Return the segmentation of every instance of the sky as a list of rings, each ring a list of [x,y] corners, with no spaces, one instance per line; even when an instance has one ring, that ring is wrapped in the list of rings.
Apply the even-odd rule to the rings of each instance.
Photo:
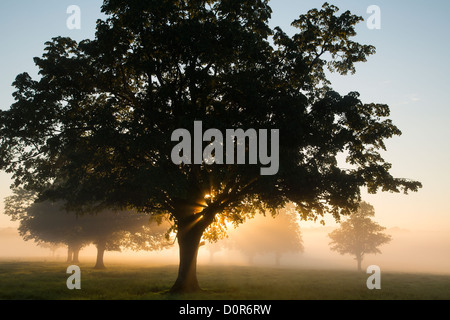
[[[358,90],[363,102],[387,103],[391,109],[391,118],[404,134],[387,141],[387,151],[382,154],[393,166],[391,173],[396,177],[408,178],[422,182],[424,187],[418,192],[407,195],[384,193],[369,195],[363,191],[363,199],[374,206],[376,213],[375,220],[388,228],[397,227],[410,230],[450,231],[450,204],[448,200],[450,175],[450,145],[447,140],[450,136],[450,101],[447,97],[450,83],[450,64],[448,60],[450,49],[448,38],[450,31],[450,2],[445,0],[426,1],[415,0],[345,1],[328,1],[344,11],[348,10],[367,19],[372,15],[366,9],[373,4],[381,9],[381,29],[369,29],[364,21],[358,27],[356,40],[362,43],[374,45],[377,49],[376,55],[370,57],[366,63],[357,64],[357,74],[349,76],[330,75],[333,88],[342,94]],[[11,85],[17,75],[26,71],[35,77],[37,71],[31,58],[42,55],[45,42],[56,36],[68,36],[78,40],[94,37],[96,20],[103,17],[100,11],[101,0],[14,0],[1,0],[0,6],[0,109],[6,110],[13,102]],[[320,7],[324,1],[308,0],[272,0],[270,4],[273,10],[271,26],[279,26],[289,34],[296,32],[289,24],[301,14],[312,8]],[[0,172],[0,228],[17,226],[16,222],[9,221],[9,217],[2,214],[3,206],[2,199],[10,194],[10,176]],[[81,28],[72,30],[67,28],[66,22],[70,15],[66,12],[69,5],[77,5],[81,10]],[[335,225],[331,218],[326,218],[327,225]],[[305,228],[312,225],[305,222]]]

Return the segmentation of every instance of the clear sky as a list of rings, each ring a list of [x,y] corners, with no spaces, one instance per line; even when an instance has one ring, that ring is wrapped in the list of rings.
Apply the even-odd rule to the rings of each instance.
[[[397,194],[364,195],[364,199],[375,206],[377,222],[387,227],[396,226],[407,229],[450,230],[450,203],[447,199],[450,195],[450,171],[448,167],[450,160],[450,145],[447,141],[450,137],[450,103],[448,98],[450,66],[448,59],[450,51],[450,2],[446,0],[412,0],[348,1],[328,1],[340,8],[368,18],[367,8],[371,5],[377,5],[381,10],[381,30],[370,30],[364,22],[360,24],[356,40],[377,47],[377,54],[371,57],[367,63],[357,65],[357,75],[342,77],[333,75],[331,78],[335,89],[342,94],[352,91],[360,92],[362,101],[385,103],[391,106],[391,118],[404,134],[388,141],[388,150],[383,156],[393,164],[392,175],[421,181],[425,187],[420,192],[406,196]],[[13,101],[11,84],[17,74],[26,71],[33,75],[37,74],[32,58],[43,54],[44,42],[55,36],[69,36],[77,40],[94,37],[96,19],[101,18],[100,8],[102,0],[15,0],[1,0],[0,5],[0,109],[7,110]],[[271,0],[273,12],[271,26],[279,26],[289,33],[294,32],[289,23],[309,9],[320,7],[324,1],[310,0]],[[68,5],[78,5],[81,10],[81,30],[69,30],[66,26]],[[10,180],[7,174],[0,173],[0,200],[9,195]],[[0,227],[15,226],[7,217],[1,214],[4,205],[0,203]]]

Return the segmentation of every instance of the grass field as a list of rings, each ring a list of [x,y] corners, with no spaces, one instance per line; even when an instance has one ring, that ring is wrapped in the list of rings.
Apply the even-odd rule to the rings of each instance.
[[[352,271],[314,270],[256,267],[230,266],[199,266],[198,275],[200,284],[205,291],[196,295],[176,296],[166,294],[176,278],[177,266],[155,267],[147,267],[140,265],[117,264],[108,266],[107,270],[94,270],[91,264],[87,265],[80,264],[81,272],[81,290],[68,290],[65,282],[70,275],[66,273],[67,264],[51,262],[0,261],[0,299],[5,300],[163,300],[171,299],[186,300],[337,300],[450,300],[450,275],[381,273],[381,290],[367,290],[366,281],[369,275]]]

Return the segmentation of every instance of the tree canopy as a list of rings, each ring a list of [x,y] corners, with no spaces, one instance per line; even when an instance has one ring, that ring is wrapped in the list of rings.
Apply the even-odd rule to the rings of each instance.
[[[105,251],[121,251],[122,249],[143,250],[151,251],[158,250],[168,247],[170,243],[166,238],[170,225],[162,221],[158,222],[155,218],[149,215],[130,211],[104,210],[95,214],[78,215],[64,210],[64,203],[47,201],[41,202],[33,202],[34,198],[32,194],[23,190],[15,190],[12,196],[5,198],[5,214],[11,216],[12,220],[20,222],[18,230],[20,235],[26,241],[34,240],[38,245],[45,244],[65,244],[68,248],[68,262],[77,263],[80,249],[93,243],[97,249],[97,255],[96,268],[104,268],[103,256]]]
[[[372,193],[379,191],[401,192],[417,191],[421,183],[401,178],[395,178],[389,173],[391,166],[378,152],[385,149],[385,140],[401,133],[389,118],[389,107],[383,104],[362,102],[357,91],[342,96],[333,90],[325,72],[326,68],[341,74],[353,73],[357,62],[364,62],[375,50],[374,46],[360,44],[350,39],[356,35],[355,26],[361,18],[327,3],[300,16],[292,24],[299,31],[290,37],[280,28],[270,28],[271,9],[267,0],[233,1],[229,0],[161,1],[141,1],[105,0],[102,9],[109,18],[97,22],[96,39],[77,42],[69,38],[57,37],[47,42],[43,57],[34,59],[41,78],[35,81],[25,72],[15,79],[15,102],[9,110],[0,113],[0,167],[13,175],[15,185],[38,191],[41,199],[63,200],[74,210],[99,210],[106,207],[129,207],[152,213],[169,213],[176,226],[180,252],[180,273],[172,291],[198,290],[195,265],[199,243],[205,230],[215,221],[222,221],[224,217],[239,223],[253,210],[272,212],[290,202],[295,203],[297,211],[303,219],[316,219],[328,213],[338,218],[357,209],[362,186]],[[180,127],[192,131],[195,120],[202,120],[204,128],[215,128],[223,132],[227,129],[279,129],[279,171],[275,176],[261,176],[258,166],[215,164],[178,165],[171,161],[172,133]],[[348,155],[346,161],[354,168],[345,170],[338,165],[337,156],[344,153]]]
[[[351,214],[349,218],[342,222],[339,228],[330,233],[329,236],[332,241],[330,243],[331,250],[336,251],[341,254],[350,254],[354,256],[357,261],[358,270],[361,271],[361,262],[366,254],[376,254],[381,253],[379,246],[389,243],[392,237],[382,232],[386,229],[370,219],[376,214],[373,206],[365,202],[362,202],[358,211]]]

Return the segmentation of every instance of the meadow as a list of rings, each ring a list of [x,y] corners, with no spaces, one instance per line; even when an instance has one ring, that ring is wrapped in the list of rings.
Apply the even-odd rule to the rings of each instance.
[[[111,264],[104,270],[94,270],[91,264],[80,264],[81,272],[81,290],[69,290],[66,285],[66,280],[71,275],[66,273],[67,264],[59,262],[13,261],[0,261],[0,300],[7,300],[450,300],[450,275],[399,273],[381,273],[381,290],[369,290],[366,285],[366,280],[370,276],[363,272],[340,270],[324,270],[236,266],[214,266],[202,265],[198,267],[198,279],[205,292],[182,296],[175,296],[167,293],[176,278],[178,268],[173,265],[152,267],[129,264]]]

